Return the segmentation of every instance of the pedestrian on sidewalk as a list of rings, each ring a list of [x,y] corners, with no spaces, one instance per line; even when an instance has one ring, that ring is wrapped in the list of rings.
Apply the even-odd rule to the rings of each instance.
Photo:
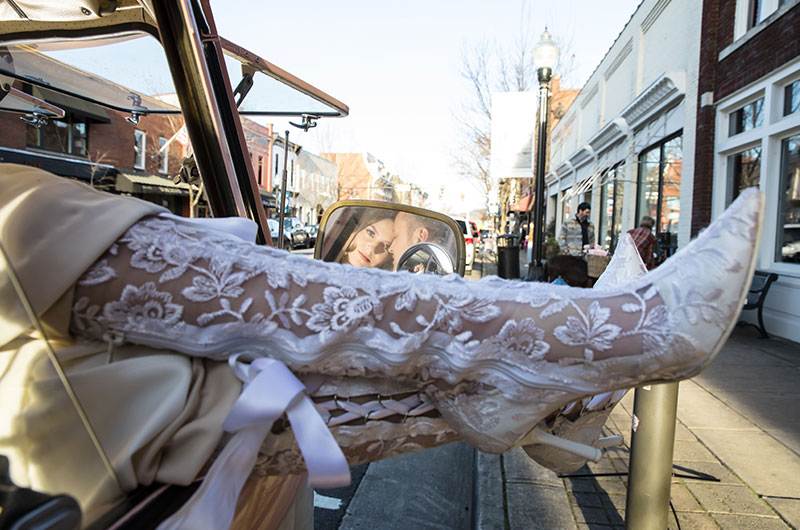
[[[561,253],[576,256],[583,256],[586,245],[593,245],[595,231],[593,223],[589,219],[591,211],[591,205],[587,202],[583,202],[578,205],[577,212],[574,218],[566,220],[562,225],[559,235],[559,245]]]
[[[645,215],[641,220],[638,227],[628,231],[635,243],[640,255],[648,270],[652,270],[655,266],[656,238],[652,233],[652,229],[656,221],[651,217]]]

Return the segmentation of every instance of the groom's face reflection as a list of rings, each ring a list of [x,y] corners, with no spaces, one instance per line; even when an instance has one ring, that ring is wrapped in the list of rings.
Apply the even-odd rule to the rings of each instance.
[[[412,230],[410,222],[410,214],[404,212],[400,212],[395,219],[395,237],[388,251],[392,254],[394,270],[397,270],[398,262],[404,251],[413,244],[422,241],[416,233],[419,230]]]

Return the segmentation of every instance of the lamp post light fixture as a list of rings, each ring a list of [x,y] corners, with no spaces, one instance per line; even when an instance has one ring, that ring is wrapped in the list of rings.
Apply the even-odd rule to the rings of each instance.
[[[529,233],[533,233],[532,250],[532,262],[529,266],[529,275],[535,280],[542,280],[542,269],[545,210],[544,206],[545,196],[545,185],[544,181],[546,162],[546,153],[549,116],[550,84],[552,77],[552,72],[558,57],[559,49],[546,27],[533,51],[534,62],[536,66],[539,85],[539,105],[537,139],[536,164],[534,177],[535,193],[533,204],[534,208],[531,229]],[[529,214],[531,205],[527,207]]]

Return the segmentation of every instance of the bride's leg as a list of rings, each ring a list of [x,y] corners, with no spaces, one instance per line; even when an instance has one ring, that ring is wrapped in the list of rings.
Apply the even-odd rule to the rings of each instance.
[[[541,430],[562,439],[592,447],[600,442],[604,425],[613,408],[626,394],[627,390],[617,390],[588,397],[569,403],[537,426]],[[613,290],[621,287],[644,276],[648,272],[632,238],[628,233],[623,233],[605,270],[595,283],[592,289],[599,290]],[[523,446],[524,451],[538,463],[560,473],[571,473],[583,466],[590,458],[583,454],[569,452],[562,446],[540,441]]]
[[[758,192],[746,192],[709,230],[661,268],[621,288],[608,292],[496,280],[471,281],[393,273],[314,261],[268,248],[257,247],[179,222],[153,218],[135,224],[83,278],[76,293],[72,330],[96,338],[113,329],[127,340],[220,359],[234,353],[278,358],[300,376],[317,374],[327,378],[314,394],[334,404],[332,419],[347,413],[346,396],[367,395],[361,400],[382,405],[416,396],[420,402],[430,403],[453,430],[484,451],[502,451],[518,442],[534,425],[564,404],[583,396],[652,381],[673,380],[691,376],[708,363],[735,320],[753,267],[752,257],[759,229],[760,201]],[[412,427],[402,424],[391,428],[408,434]],[[337,436],[352,425],[333,428]],[[376,419],[368,414],[366,427]]]

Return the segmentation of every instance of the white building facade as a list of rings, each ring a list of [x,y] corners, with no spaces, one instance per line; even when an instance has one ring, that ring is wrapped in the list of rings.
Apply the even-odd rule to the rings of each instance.
[[[295,205],[297,209],[297,216],[307,225],[317,225],[325,209],[331,206],[337,200],[338,186],[338,168],[336,164],[315,154],[302,150],[298,155],[298,163],[299,169],[296,181],[297,195],[295,199]]]
[[[596,228],[596,243],[613,251],[620,235],[638,224],[638,219],[646,215],[654,218],[659,236],[659,257],[663,259],[689,240],[692,199],[701,3],[696,0],[644,0],[640,5],[552,133],[547,182],[547,222],[555,220],[557,233],[562,222],[575,214],[577,204],[584,201],[592,204],[592,220]]]

